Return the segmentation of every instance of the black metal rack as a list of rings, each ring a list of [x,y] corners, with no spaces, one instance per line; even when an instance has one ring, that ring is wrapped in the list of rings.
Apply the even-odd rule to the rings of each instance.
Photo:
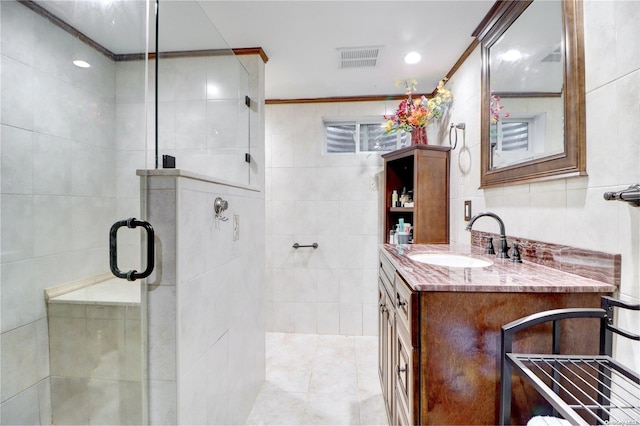
[[[513,370],[525,377],[533,386],[551,405],[557,414],[577,425],[612,424],[640,424],[640,375],[611,358],[613,333],[640,342],[640,336],[616,327],[613,322],[613,307],[638,311],[640,306],[631,304],[605,296],[602,298],[601,309],[561,309],[537,313],[508,324],[502,327],[500,425],[509,424],[511,416],[511,375]],[[560,338],[560,321],[572,318],[600,318],[600,355],[561,355],[559,346]],[[514,335],[518,332],[546,322],[553,322],[553,354],[525,354],[512,352]]]

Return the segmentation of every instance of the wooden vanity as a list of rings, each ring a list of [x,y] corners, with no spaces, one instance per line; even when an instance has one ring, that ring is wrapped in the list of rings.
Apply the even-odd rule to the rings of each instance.
[[[481,249],[443,244],[393,245],[383,244],[380,251],[379,286],[379,371],[390,424],[484,424],[493,425],[499,422],[500,350],[500,326],[523,316],[550,309],[573,307],[600,307],[600,295],[612,295],[616,286],[529,262],[517,263],[483,254]],[[513,376],[512,424],[524,424],[534,415],[545,413],[546,404],[532,387]],[[563,334],[562,346],[565,350],[598,353],[597,321],[581,320],[569,324]],[[413,261],[408,256],[414,253],[453,253],[493,261],[493,265],[481,268],[462,268],[430,265]],[[516,344],[524,351],[548,352],[550,348],[548,328],[539,328]]]

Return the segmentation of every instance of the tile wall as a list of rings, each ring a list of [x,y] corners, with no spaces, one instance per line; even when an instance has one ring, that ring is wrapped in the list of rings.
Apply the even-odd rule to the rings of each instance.
[[[250,94],[250,76],[243,61],[235,56],[222,55],[190,58],[162,58],[158,66],[158,125],[159,167],[162,167],[162,154],[176,156],[176,167],[216,177],[234,183],[249,184],[249,166],[245,161],[245,153],[249,151],[249,130],[250,110],[245,104],[244,96]],[[148,123],[155,123],[154,111],[150,108]],[[155,85],[155,76],[151,73],[149,85]],[[147,161],[153,165],[156,161],[151,155]],[[154,146],[155,140],[148,140],[149,146]],[[154,61],[150,61],[150,67],[154,67]],[[155,132],[149,128],[149,136]]]
[[[379,154],[350,154],[328,155],[323,152],[324,130],[323,117],[383,115],[398,104],[381,102],[266,105],[266,170],[267,318],[267,331],[351,335],[377,335],[377,286],[378,244],[381,240],[379,206],[382,189],[381,173],[384,165]],[[319,243],[318,249],[301,248],[296,250],[291,247],[296,242],[303,244]]]
[[[265,309],[264,298],[265,230],[264,77],[265,64],[257,54],[238,57],[248,74],[248,94],[256,105],[249,111],[251,166],[247,169],[242,157],[243,172],[224,176],[215,162],[192,162],[188,149],[175,151],[178,170],[162,170],[148,179],[147,198],[147,218],[155,227],[157,248],[156,270],[150,278],[148,290],[149,422],[153,424],[243,424],[265,379]],[[228,201],[227,221],[214,220],[214,201],[218,196]],[[199,114],[179,118],[204,128],[216,124]],[[202,64],[192,59],[182,59],[178,68],[187,74],[191,68],[200,69]],[[179,139],[178,129],[169,127],[158,131],[165,137]],[[239,239],[233,239],[233,215],[239,218]],[[209,77],[201,73],[200,86],[205,87]],[[166,100],[165,110],[172,104],[179,106],[181,101]],[[180,92],[169,87],[168,92]]]
[[[142,424],[142,346],[140,342],[141,325],[139,305],[97,305],[92,302],[67,304],[50,302],[48,307],[51,351],[51,381],[52,415],[50,424],[91,424],[136,425]]]
[[[264,210],[264,196],[262,191],[220,185],[201,176],[175,171],[182,177],[161,175],[149,177],[148,204],[149,219],[154,225],[159,256],[148,286],[149,350],[149,420],[151,424],[243,424],[264,382],[265,374],[264,275],[264,215],[255,213]],[[214,202],[217,196],[228,201],[228,222],[214,219]],[[239,238],[234,241],[233,228],[233,215],[240,217]]]

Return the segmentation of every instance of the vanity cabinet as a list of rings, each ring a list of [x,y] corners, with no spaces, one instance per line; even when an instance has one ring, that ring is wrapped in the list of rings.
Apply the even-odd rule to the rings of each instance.
[[[394,287],[393,282],[395,271],[389,262],[381,257],[379,270],[378,297],[379,305],[378,328],[378,365],[383,397],[389,418],[393,418],[393,410],[395,405],[393,399],[395,383],[393,371],[394,365],[394,353],[393,353],[395,334],[395,313],[394,300],[392,296]]]
[[[405,223],[411,223],[413,228],[413,242],[417,244],[426,243],[449,243],[449,183],[450,147],[431,145],[414,145],[382,155],[384,162],[384,224],[383,235],[386,243],[388,238],[390,230],[394,229],[399,219],[403,218]],[[392,194],[395,189],[400,196],[404,187],[408,191],[413,191],[413,207],[400,207],[392,205]]]
[[[397,254],[390,256],[383,247],[380,252],[379,284],[380,314],[379,318],[380,332],[380,377],[390,425],[436,424],[441,425],[480,424],[491,425],[499,423],[500,355],[500,330],[501,326],[524,316],[545,310],[572,307],[599,307],[601,296],[611,292],[577,287],[576,292],[482,290],[473,291],[468,288],[474,285],[474,272],[449,271],[446,278],[452,282],[459,279],[466,280],[464,291],[456,284],[449,290],[437,281],[437,274],[426,269],[418,274],[426,280],[420,284],[421,291],[415,291],[410,281],[404,277],[403,261]],[[570,329],[562,332],[562,349],[568,353],[597,353],[599,335],[591,331],[598,328],[597,320],[583,320],[570,324]],[[545,402],[529,384],[513,376],[512,424],[526,424],[534,407],[545,406]],[[549,349],[548,330],[539,329],[519,343],[521,352],[543,353]],[[493,265],[492,272],[508,281],[514,279],[501,271],[531,267],[516,265],[505,260],[505,264]],[[386,246],[397,252],[409,253],[420,246],[402,250],[399,246]],[[432,279],[438,290],[425,290]],[[407,263],[414,275],[418,269],[416,265]]]

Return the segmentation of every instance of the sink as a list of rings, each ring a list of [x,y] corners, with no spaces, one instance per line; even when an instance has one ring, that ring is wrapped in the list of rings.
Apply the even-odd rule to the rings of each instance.
[[[432,265],[452,267],[469,268],[478,268],[490,266],[494,263],[488,260],[475,258],[467,256],[454,254],[442,253],[418,253],[416,254],[411,254],[407,257],[415,261]]]

